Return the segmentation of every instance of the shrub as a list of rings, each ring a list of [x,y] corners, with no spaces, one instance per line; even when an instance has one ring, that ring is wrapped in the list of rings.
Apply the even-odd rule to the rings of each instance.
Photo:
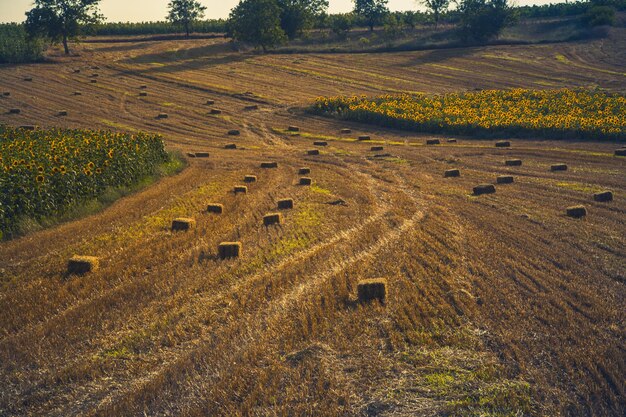
[[[36,38],[32,39],[28,37],[23,25],[12,24],[0,24],[0,63],[19,63],[34,62],[42,60],[45,49],[45,44],[43,40]]]
[[[353,20],[351,15],[345,14],[341,14],[332,16],[331,15],[330,22],[330,26],[331,30],[338,38],[342,39],[346,39],[349,32],[353,26]]]
[[[462,0],[457,9],[460,15],[460,23],[459,32],[462,39],[467,42],[484,42],[489,40],[498,36],[505,26],[511,23],[513,16],[511,10],[506,0]]]
[[[608,6],[593,6],[584,14],[583,19],[586,25],[591,27],[602,26],[610,26],[614,25],[615,21],[615,8]]]

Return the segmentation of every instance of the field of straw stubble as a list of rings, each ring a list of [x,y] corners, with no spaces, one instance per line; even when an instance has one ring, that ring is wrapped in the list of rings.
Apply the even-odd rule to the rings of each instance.
[[[83,42],[76,57],[56,57],[54,63],[0,67],[0,90],[12,93],[0,98],[0,123],[152,132],[164,135],[168,149],[190,154],[208,152],[209,158],[188,157],[188,168],[118,202],[98,214],[0,244],[0,415],[99,416],[142,415],[218,416],[341,415],[522,415],[619,416],[626,409],[625,360],[626,158],[613,156],[616,143],[512,139],[510,148],[495,147],[495,141],[414,134],[309,115],[301,110],[319,96],[456,91],[495,88],[555,88],[598,87],[617,92],[626,92],[626,31],[617,28],[607,40],[551,45],[486,47],[386,54],[264,55],[231,52],[225,40]],[[355,302],[359,279],[386,277],[388,288],[386,304]],[[74,254],[100,257],[100,269],[84,276],[65,276],[67,261]],[[283,197],[294,199],[294,209],[282,210],[282,225],[263,226],[263,219]],[[228,261],[217,258],[219,242],[241,241],[243,256]],[[472,187],[512,174],[513,184],[496,184],[496,194],[473,196]],[[173,218],[195,218],[195,228],[181,232],[169,231]],[[565,216],[565,208],[582,203],[588,210],[584,220]],[[608,189],[614,192],[613,202],[595,202],[592,194]],[[209,203],[223,204],[223,214],[207,213]],[[555,163],[566,163],[568,171],[550,171]],[[443,177],[449,169],[459,169],[461,177]],[[298,185],[302,175],[313,179],[311,186]],[[239,184],[249,186],[246,194],[232,193]],[[504,165],[507,159],[522,159],[522,166]],[[257,175],[257,182],[244,183],[244,175]],[[277,162],[277,168],[260,168],[267,161]],[[371,135],[371,141],[356,141],[359,135]],[[440,145],[426,145],[427,139],[440,139]]]

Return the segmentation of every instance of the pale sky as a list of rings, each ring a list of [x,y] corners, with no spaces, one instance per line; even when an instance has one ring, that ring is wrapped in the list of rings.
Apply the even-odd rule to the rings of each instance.
[[[99,8],[109,22],[144,21],[155,21],[164,20],[167,13],[168,0],[102,0]],[[32,7],[33,0],[0,0],[0,22],[21,22],[25,20],[24,13]],[[240,1],[236,0],[199,0],[207,7],[206,18],[226,18],[231,10]],[[389,0],[389,6],[391,10],[409,10],[418,8],[418,3],[414,0]],[[347,12],[353,8],[352,0],[330,0],[330,13]],[[556,3],[560,0],[515,0],[516,5]]]

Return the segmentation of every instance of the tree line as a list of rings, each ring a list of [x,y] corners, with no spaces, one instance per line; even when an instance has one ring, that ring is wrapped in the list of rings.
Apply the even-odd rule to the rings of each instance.
[[[98,7],[101,0],[34,0],[34,7],[26,13],[26,20],[23,26],[28,36],[27,43],[36,39],[62,44],[66,54],[70,54],[69,41],[86,34],[105,35],[171,33],[182,30],[188,37],[192,31],[211,32],[223,32],[234,39],[265,50],[301,36],[312,28],[329,29],[340,37],[345,37],[353,27],[367,27],[371,31],[382,25],[389,33],[403,26],[414,27],[419,24],[431,22],[437,27],[443,20],[456,24],[458,37],[466,43],[481,43],[495,37],[517,17],[550,17],[584,13],[586,21],[590,26],[611,24],[615,18],[615,10],[626,10],[626,0],[589,0],[573,3],[513,8],[508,0],[417,0],[427,9],[427,13],[416,11],[390,12],[387,0],[353,0],[353,12],[345,14],[328,15],[329,0],[242,0],[232,10],[227,20],[203,20],[206,9],[198,0],[171,0],[168,5],[167,22],[103,24],[104,18],[100,13]]]

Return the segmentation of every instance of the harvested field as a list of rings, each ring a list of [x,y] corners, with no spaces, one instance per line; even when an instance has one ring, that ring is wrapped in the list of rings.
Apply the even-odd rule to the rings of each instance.
[[[0,91],[12,92],[0,101],[0,122],[8,124],[156,132],[163,135],[169,149],[196,155],[198,149],[212,153],[210,158],[191,158],[181,174],[164,178],[94,214],[0,244],[0,415],[93,416],[145,415],[216,416],[248,415],[391,416],[473,415],[620,416],[626,408],[625,359],[626,158],[615,156],[615,142],[515,139],[512,150],[495,148],[493,139],[448,141],[446,136],[408,132],[311,115],[303,111],[316,97],[333,95],[378,96],[394,92],[441,93],[479,89],[599,87],[610,92],[626,92],[626,29],[614,28],[609,38],[556,44],[477,47],[383,54],[275,54],[235,53],[224,38],[79,44],[76,57],[55,56],[53,63],[0,67]],[[359,303],[359,281],[385,276],[385,302]],[[67,275],[67,261],[76,253],[98,257],[100,267],[82,277]],[[263,219],[285,195],[296,202],[279,227],[263,227]],[[472,187],[514,173],[515,185],[498,187],[497,194],[471,196]],[[246,196],[235,196],[233,187],[252,171],[259,179]],[[195,230],[172,234],[172,219],[194,216]],[[373,159],[358,136],[370,136],[371,144],[383,144],[388,155]],[[225,149],[225,134],[235,126],[241,130],[236,151]],[[320,157],[305,156],[313,140],[329,143]],[[567,217],[566,208],[581,205],[589,211],[583,220]],[[611,189],[613,202],[595,201],[593,195]],[[221,114],[209,115],[207,97],[219,103]],[[224,207],[221,216],[206,213],[213,200]],[[313,185],[298,187],[300,176],[313,172]],[[452,180],[441,173],[459,168],[464,174]],[[502,164],[508,157],[524,160],[523,167]],[[299,137],[285,132],[286,126],[303,127]],[[139,85],[150,85],[149,96],[138,98]],[[92,66],[98,66],[98,83],[89,83]],[[557,161],[567,165],[568,171],[550,172]],[[254,101],[262,110],[243,112]],[[68,115],[59,119],[58,109],[67,109]],[[424,146],[435,138],[442,146]],[[167,110],[168,120],[154,118]]]

